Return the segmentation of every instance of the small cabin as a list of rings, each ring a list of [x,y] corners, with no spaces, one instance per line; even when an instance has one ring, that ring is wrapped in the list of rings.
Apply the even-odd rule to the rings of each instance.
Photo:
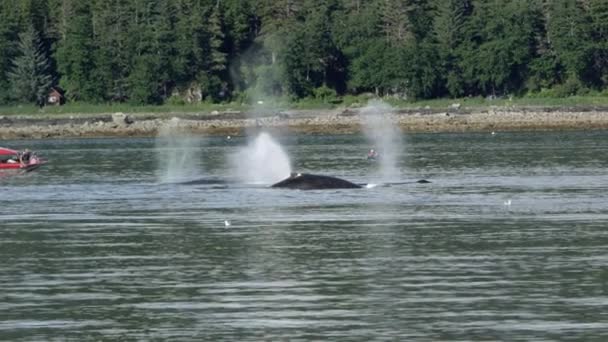
[[[65,102],[65,98],[63,90],[57,87],[52,87],[49,91],[47,98],[47,104],[50,105],[63,105]]]

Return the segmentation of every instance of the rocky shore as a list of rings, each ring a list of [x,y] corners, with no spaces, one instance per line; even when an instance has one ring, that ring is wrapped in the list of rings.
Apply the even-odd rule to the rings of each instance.
[[[172,114],[143,114],[129,115],[121,113],[114,113],[91,115],[72,115],[67,117],[13,116],[0,116],[0,139],[31,139],[87,137],[136,136],[155,136],[162,127],[170,126],[194,133],[210,135],[244,135],[248,130],[257,129],[282,130],[296,133],[319,134],[346,134],[360,132],[363,111],[356,109],[320,110],[295,110],[253,115],[249,113],[235,111],[204,113]],[[493,107],[481,109],[468,109],[454,106],[447,110],[417,109],[397,110],[383,115],[407,132],[471,132],[516,131],[578,130],[593,130],[608,129],[608,108],[523,108]]]

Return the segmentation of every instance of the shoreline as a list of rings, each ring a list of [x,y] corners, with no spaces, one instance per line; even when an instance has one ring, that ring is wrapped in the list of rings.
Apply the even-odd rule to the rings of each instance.
[[[19,116],[0,116],[0,139],[6,140],[90,137],[118,137],[122,136],[149,137],[156,136],[160,129],[168,126],[195,134],[241,136],[252,130],[263,129],[285,131],[304,134],[354,134],[362,131],[361,108],[329,110],[291,110],[254,115],[246,112],[234,111],[203,113],[169,113],[165,114],[149,113],[128,114],[118,113],[97,114],[89,115],[81,114],[41,117],[35,115]],[[578,108],[529,108],[493,107],[472,109],[464,108],[451,108],[447,110],[417,109],[396,109],[393,113],[383,115],[408,133],[472,132],[517,131],[601,130],[608,129],[608,109],[588,107]]]

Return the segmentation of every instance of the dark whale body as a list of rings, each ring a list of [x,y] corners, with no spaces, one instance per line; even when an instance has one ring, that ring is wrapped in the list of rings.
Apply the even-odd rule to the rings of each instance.
[[[222,179],[216,178],[202,178],[193,180],[185,181],[184,181],[176,183],[176,184],[185,185],[224,185],[228,183],[228,181]]]
[[[362,186],[353,183],[339,178],[328,176],[296,173],[292,173],[291,176],[271,186],[273,188],[283,188],[305,190],[332,189],[347,189],[362,188]]]

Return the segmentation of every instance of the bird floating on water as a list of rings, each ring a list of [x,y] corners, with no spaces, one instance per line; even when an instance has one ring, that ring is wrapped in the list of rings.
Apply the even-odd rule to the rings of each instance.
[[[231,222],[228,220],[226,220],[224,221],[225,227],[227,227],[231,226]]]

